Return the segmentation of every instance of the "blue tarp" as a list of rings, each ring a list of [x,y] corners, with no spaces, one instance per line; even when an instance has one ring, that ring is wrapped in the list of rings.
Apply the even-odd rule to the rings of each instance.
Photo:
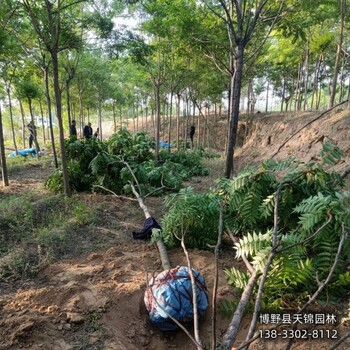
[[[148,287],[145,292],[144,301],[147,309],[149,313],[150,321],[163,331],[170,331],[179,328],[170,318],[167,313],[170,315],[180,322],[187,322],[193,320],[193,312],[192,293],[191,280],[186,266],[178,266],[176,268],[164,271],[151,280],[149,286],[152,290],[152,294]],[[198,314],[203,316],[208,306],[208,292],[205,281],[198,271],[192,269],[196,283],[197,305]],[[163,312],[162,308],[168,312]]]
[[[159,147],[162,148],[166,149],[171,148],[172,148],[172,144],[167,142],[168,141],[163,142],[165,141],[159,141]]]
[[[32,157],[36,156],[36,148],[26,148],[28,149],[19,150],[17,155],[16,156],[16,152],[13,152],[8,155],[8,157],[13,158],[17,156],[22,156],[27,157],[25,156],[31,155]]]

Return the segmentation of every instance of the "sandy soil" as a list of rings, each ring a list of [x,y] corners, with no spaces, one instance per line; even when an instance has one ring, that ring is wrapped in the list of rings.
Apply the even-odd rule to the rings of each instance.
[[[43,349],[56,350],[91,350],[95,349],[118,350],[144,349],[148,350],[189,349],[195,348],[183,333],[162,333],[150,324],[143,302],[143,296],[146,284],[145,273],[161,272],[161,264],[156,247],[146,242],[131,240],[131,230],[139,230],[143,224],[144,216],[137,203],[100,195],[81,194],[77,196],[92,207],[97,207],[103,215],[105,224],[100,226],[91,225],[88,229],[91,234],[104,240],[106,247],[80,257],[52,264],[42,271],[36,279],[2,283],[0,287],[0,350],[14,350],[25,348],[35,350]],[[288,136],[315,115],[304,114],[297,117],[263,116],[249,123],[244,146],[237,151],[239,167],[249,164],[254,164],[271,155]],[[327,138],[336,143],[342,148],[346,156],[345,160],[336,166],[340,171],[349,166],[350,144],[349,138],[350,116],[348,112],[339,111],[296,136],[282,149],[278,156],[295,155],[309,161],[320,149],[322,138]],[[31,166],[29,170],[12,177],[10,191],[25,191],[29,188],[45,193],[42,184],[47,174],[35,166]],[[191,250],[192,265],[204,275],[210,291],[213,285],[214,258],[211,252]],[[223,268],[242,264],[234,259],[234,251],[228,250],[223,253],[219,262],[220,267],[218,300],[239,298],[226,283]],[[200,190],[207,189],[223,167],[223,161],[216,159],[207,161],[215,175],[204,179],[196,179],[190,184]],[[327,350],[335,342],[331,340],[308,340],[293,344],[292,350]],[[257,340],[249,349],[285,349],[286,343],[279,339],[275,341]],[[160,218],[164,211],[161,198],[148,198],[146,203],[154,217]],[[201,335],[205,343],[209,345],[211,330],[211,313],[209,309],[206,316],[201,322]],[[173,249],[169,254],[172,266],[186,264],[181,249]],[[244,340],[249,324],[249,316],[245,316],[236,343],[236,347]],[[222,336],[230,320],[218,314],[217,337]],[[350,330],[350,323],[336,326],[340,336]],[[350,349],[350,339],[337,348],[343,350]],[[217,130],[224,130],[225,122],[223,118],[216,126]],[[248,126],[243,122],[242,131]]]

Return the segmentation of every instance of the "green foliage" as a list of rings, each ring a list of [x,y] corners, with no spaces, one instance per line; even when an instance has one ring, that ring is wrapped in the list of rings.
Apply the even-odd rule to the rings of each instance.
[[[185,242],[186,246],[208,249],[210,245],[214,245],[216,241],[218,229],[219,207],[219,203],[217,199],[210,194],[196,194],[191,187],[185,189],[181,189],[179,194],[173,194],[166,197],[165,204],[169,209],[162,222],[163,232],[163,236],[165,243],[169,246],[173,246],[179,243],[179,239],[184,235]]]
[[[249,278],[249,276],[247,272],[243,272],[234,267],[232,267],[232,268],[224,270],[225,274],[226,274],[228,283],[231,285],[235,286],[235,287],[243,290],[246,286],[248,282]]]
[[[186,151],[175,151],[170,153],[164,149],[159,152],[159,160],[162,162],[166,162],[166,161],[183,165],[187,172],[189,177],[196,176],[205,176],[209,174],[208,170],[202,164],[202,160],[203,154],[199,151],[190,152],[192,151],[184,152]]]
[[[171,191],[177,191],[181,188],[182,182],[196,175],[207,175],[209,171],[201,165],[201,155],[196,152],[176,152],[170,153],[165,151],[161,152],[159,161],[155,159],[153,149],[155,144],[148,134],[140,132],[133,135],[125,129],[121,129],[107,141],[103,141],[93,138],[86,141],[74,140],[67,140],[66,145],[68,164],[68,174],[71,188],[76,191],[84,191],[91,190],[95,184],[104,187],[117,193],[132,194],[130,182],[135,184],[135,180],[129,169],[129,165],[138,181],[142,196],[150,193],[158,195]],[[62,192],[64,188],[61,169],[57,169],[46,181],[46,187],[57,193]]]
[[[278,242],[277,254],[268,272],[263,303],[276,308],[301,302],[318,288],[318,281],[325,280],[334,261],[343,231],[350,229],[350,193],[342,190],[343,182],[339,174],[326,168],[340,160],[341,153],[339,148],[326,141],[319,155],[319,161],[305,164],[292,159],[284,162],[268,160],[259,167],[245,170],[232,180],[223,179],[219,181],[218,195],[226,201],[225,224],[239,239],[235,246],[237,257],[246,256],[257,271],[262,272],[272,247],[272,236],[277,188],[280,188],[278,219]],[[349,286],[349,276],[345,270],[350,261],[348,240],[344,247],[333,276],[325,291],[335,299],[344,297],[344,292]],[[235,269],[227,269],[228,282],[238,288],[243,289],[247,281],[247,275]],[[287,251],[281,249],[291,246]]]

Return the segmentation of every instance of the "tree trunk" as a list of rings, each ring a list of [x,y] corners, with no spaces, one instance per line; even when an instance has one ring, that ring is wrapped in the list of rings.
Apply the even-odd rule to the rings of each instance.
[[[25,129],[26,131],[25,119],[25,115],[22,101],[19,99],[20,108],[22,120],[22,134],[23,144],[23,148],[26,148],[26,136]]]
[[[183,138],[184,142],[183,144],[183,148],[186,152],[187,148],[188,133],[189,123],[189,119],[191,115],[190,106],[190,101],[188,97],[186,99],[186,114],[183,125]]]
[[[42,103],[40,98],[39,100],[39,103],[41,116],[42,130],[43,142],[46,148],[46,137],[45,132],[44,115]]]
[[[3,127],[2,120],[2,116],[1,103],[0,105],[0,148],[1,170],[3,187],[5,187],[9,186],[8,172],[7,170],[6,157],[4,143]]]
[[[340,91],[338,103],[339,103],[343,100],[344,90],[344,75],[345,67],[347,64],[348,57],[347,57],[344,55],[343,55],[341,71],[340,78]]]
[[[122,107],[120,104],[119,108],[120,114],[120,127],[122,130],[123,126],[122,113]]]
[[[318,97],[316,105],[316,110],[319,110],[321,100],[322,90],[321,85],[319,89]]]
[[[153,132],[154,140],[156,137],[155,121],[155,111],[153,107],[151,110],[151,117]]]
[[[303,109],[305,112],[308,108],[308,93],[309,75],[309,58],[310,52],[309,47],[307,42],[307,46],[305,52],[304,74],[304,100]]]
[[[13,116],[12,103],[11,94],[10,83],[9,83],[6,88],[9,104],[10,120],[11,124],[11,128],[13,143],[15,149],[16,155],[18,154],[18,150],[16,140],[14,127]]]
[[[314,102],[317,101],[318,93],[318,82],[319,72],[321,60],[322,55],[320,53],[318,60],[317,59],[315,70],[313,84],[313,89],[311,103],[311,108],[312,110],[314,106]]]
[[[218,118],[216,117],[218,117],[217,112],[217,103],[214,103],[214,119],[216,124]]]
[[[286,97],[285,95],[286,85],[286,80],[284,77],[283,79],[282,95],[281,110],[279,111],[283,112],[284,109],[283,109]]]
[[[58,54],[57,56],[58,50],[57,46],[51,50],[51,54],[53,69],[54,87],[56,106],[56,116],[58,121],[59,129],[59,135],[61,156],[62,168],[64,187],[64,192],[66,196],[71,197],[71,191],[68,174],[66,153],[65,149],[64,138],[64,131],[62,117],[62,108],[61,93],[59,83]]]
[[[160,99],[160,86],[159,82],[157,82],[155,88],[156,109],[156,133],[155,138],[156,142],[155,155],[157,160],[159,156],[159,149],[160,133],[161,113],[161,109],[160,111],[161,106]]]
[[[346,0],[340,0],[340,18],[341,16],[340,30],[338,42],[336,55],[334,69],[333,79],[332,81],[330,97],[329,102],[329,107],[333,107],[336,93],[336,89],[340,62],[342,49],[343,41],[343,37],[345,21],[346,7]]]
[[[299,111],[300,107],[300,101],[299,103],[300,95],[300,83],[301,71],[302,67],[301,62],[298,67],[298,72],[297,83],[295,96],[294,107],[294,112]]]
[[[228,93],[228,101],[227,122],[227,131],[225,141],[225,157],[227,157],[228,151],[228,147],[230,135],[230,122],[232,110],[233,100],[232,102],[233,96],[233,91],[235,72],[235,62],[234,57],[231,53],[230,58],[230,75]],[[221,115],[221,105],[220,103],[220,108],[219,115]]]
[[[168,127],[168,151],[171,152],[170,143],[171,145],[171,136],[172,118],[172,113],[173,105],[172,107],[173,101],[173,91],[171,91],[170,102],[169,120]]]
[[[350,76],[349,74],[348,87],[348,98],[347,96],[348,100],[347,108],[350,109]]]
[[[243,61],[244,47],[241,45],[237,47],[237,52],[235,69],[235,73],[231,80],[231,89],[232,93],[231,106],[231,112],[229,128],[229,135],[227,151],[225,171],[225,177],[230,178],[233,172],[233,162],[234,150],[236,145],[237,133],[238,129],[239,109],[240,104],[241,88],[243,69]]]
[[[132,107],[132,114],[133,128],[133,132],[135,135],[136,131],[136,127],[135,112],[135,105],[133,102]]]
[[[52,147],[53,154],[54,158],[55,168],[58,169],[58,163],[56,149],[55,144],[55,140],[53,128],[52,114],[51,105],[51,99],[49,89],[49,85],[48,68],[45,62],[45,58],[43,55],[43,59],[42,68],[44,76],[45,94],[49,119],[50,128],[50,132]]]
[[[269,95],[269,81],[267,81],[266,95],[266,99],[265,112],[266,114],[268,111]],[[282,102],[283,104],[283,99]]]
[[[114,133],[116,133],[117,126],[116,121],[116,116],[115,105],[115,101],[113,101],[112,104],[112,111],[113,117],[114,129]]]
[[[177,150],[179,150],[180,136],[180,101],[181,97],[180,93],[177,94],[176,109],[176,140]]]
[[[145,101],[145,122],[146,132],[148,132],[148,104],[146,99]]]
[[[207,147],[208,149],[209,147],[209,137],[210,129],[209,122],[207,126],[206,124],[203,128],[203,139],[202,146],[203,144],[203,149]],[[207,104],[206,113],[206,120],[210,121],[210,106],[211,105]],[[200,117],[199,115],[198,118]]]
[[[103,135],[102,124],[102,101],[101,98],[98,102],[98,124],[99,132],[98,137],[102,140]]]
[[[251,112],[251,108],[253,92],[253,81],[251,78],[248,82],[248,86],[247,101],[247,114],[250,114]]]
[[[78,124],[80,127],[79,126],[80,132],[81,135],[81,130],[83,123],[83,98],[81,93],[79,89],[78,91],[78,95],[79,109],[79,120]]]
[[[68,126],[70,127],[72,119],[71,117],[71,113],[70,96],[70,83],[69,85],[70,79],[67,79],[65,83],[66,93],[67,102],[66,100],[67,106],[68,122]]]
[[[138,133],[139,131],[139,106],[140,105],[136,104],[136,129]]]
[[[198,114],[197,123],[197,146],[198,150],[200,147],[200,140],[201,142],[200,135],[200,119]],[[197,105],[199,106],[199,114],[203,113],[202,112],[202,109],[201,104]]]

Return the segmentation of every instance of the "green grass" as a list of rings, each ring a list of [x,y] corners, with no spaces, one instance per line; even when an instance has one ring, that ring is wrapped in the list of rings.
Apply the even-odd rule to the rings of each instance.
[[[89,233],[89,226],[95,222],[95,214],[81,202],[74,198],[67,198],[61,195],[53,195],[47,194],[43,196],[37,193],[30,192],[23,194],[10,194],[0,195],[0,278],[17,278],[32,277],[46,264],[63,258],[80,254],[84,249],[82,243]],[[91,244],[94,244],[94,239],[91,239]]]

